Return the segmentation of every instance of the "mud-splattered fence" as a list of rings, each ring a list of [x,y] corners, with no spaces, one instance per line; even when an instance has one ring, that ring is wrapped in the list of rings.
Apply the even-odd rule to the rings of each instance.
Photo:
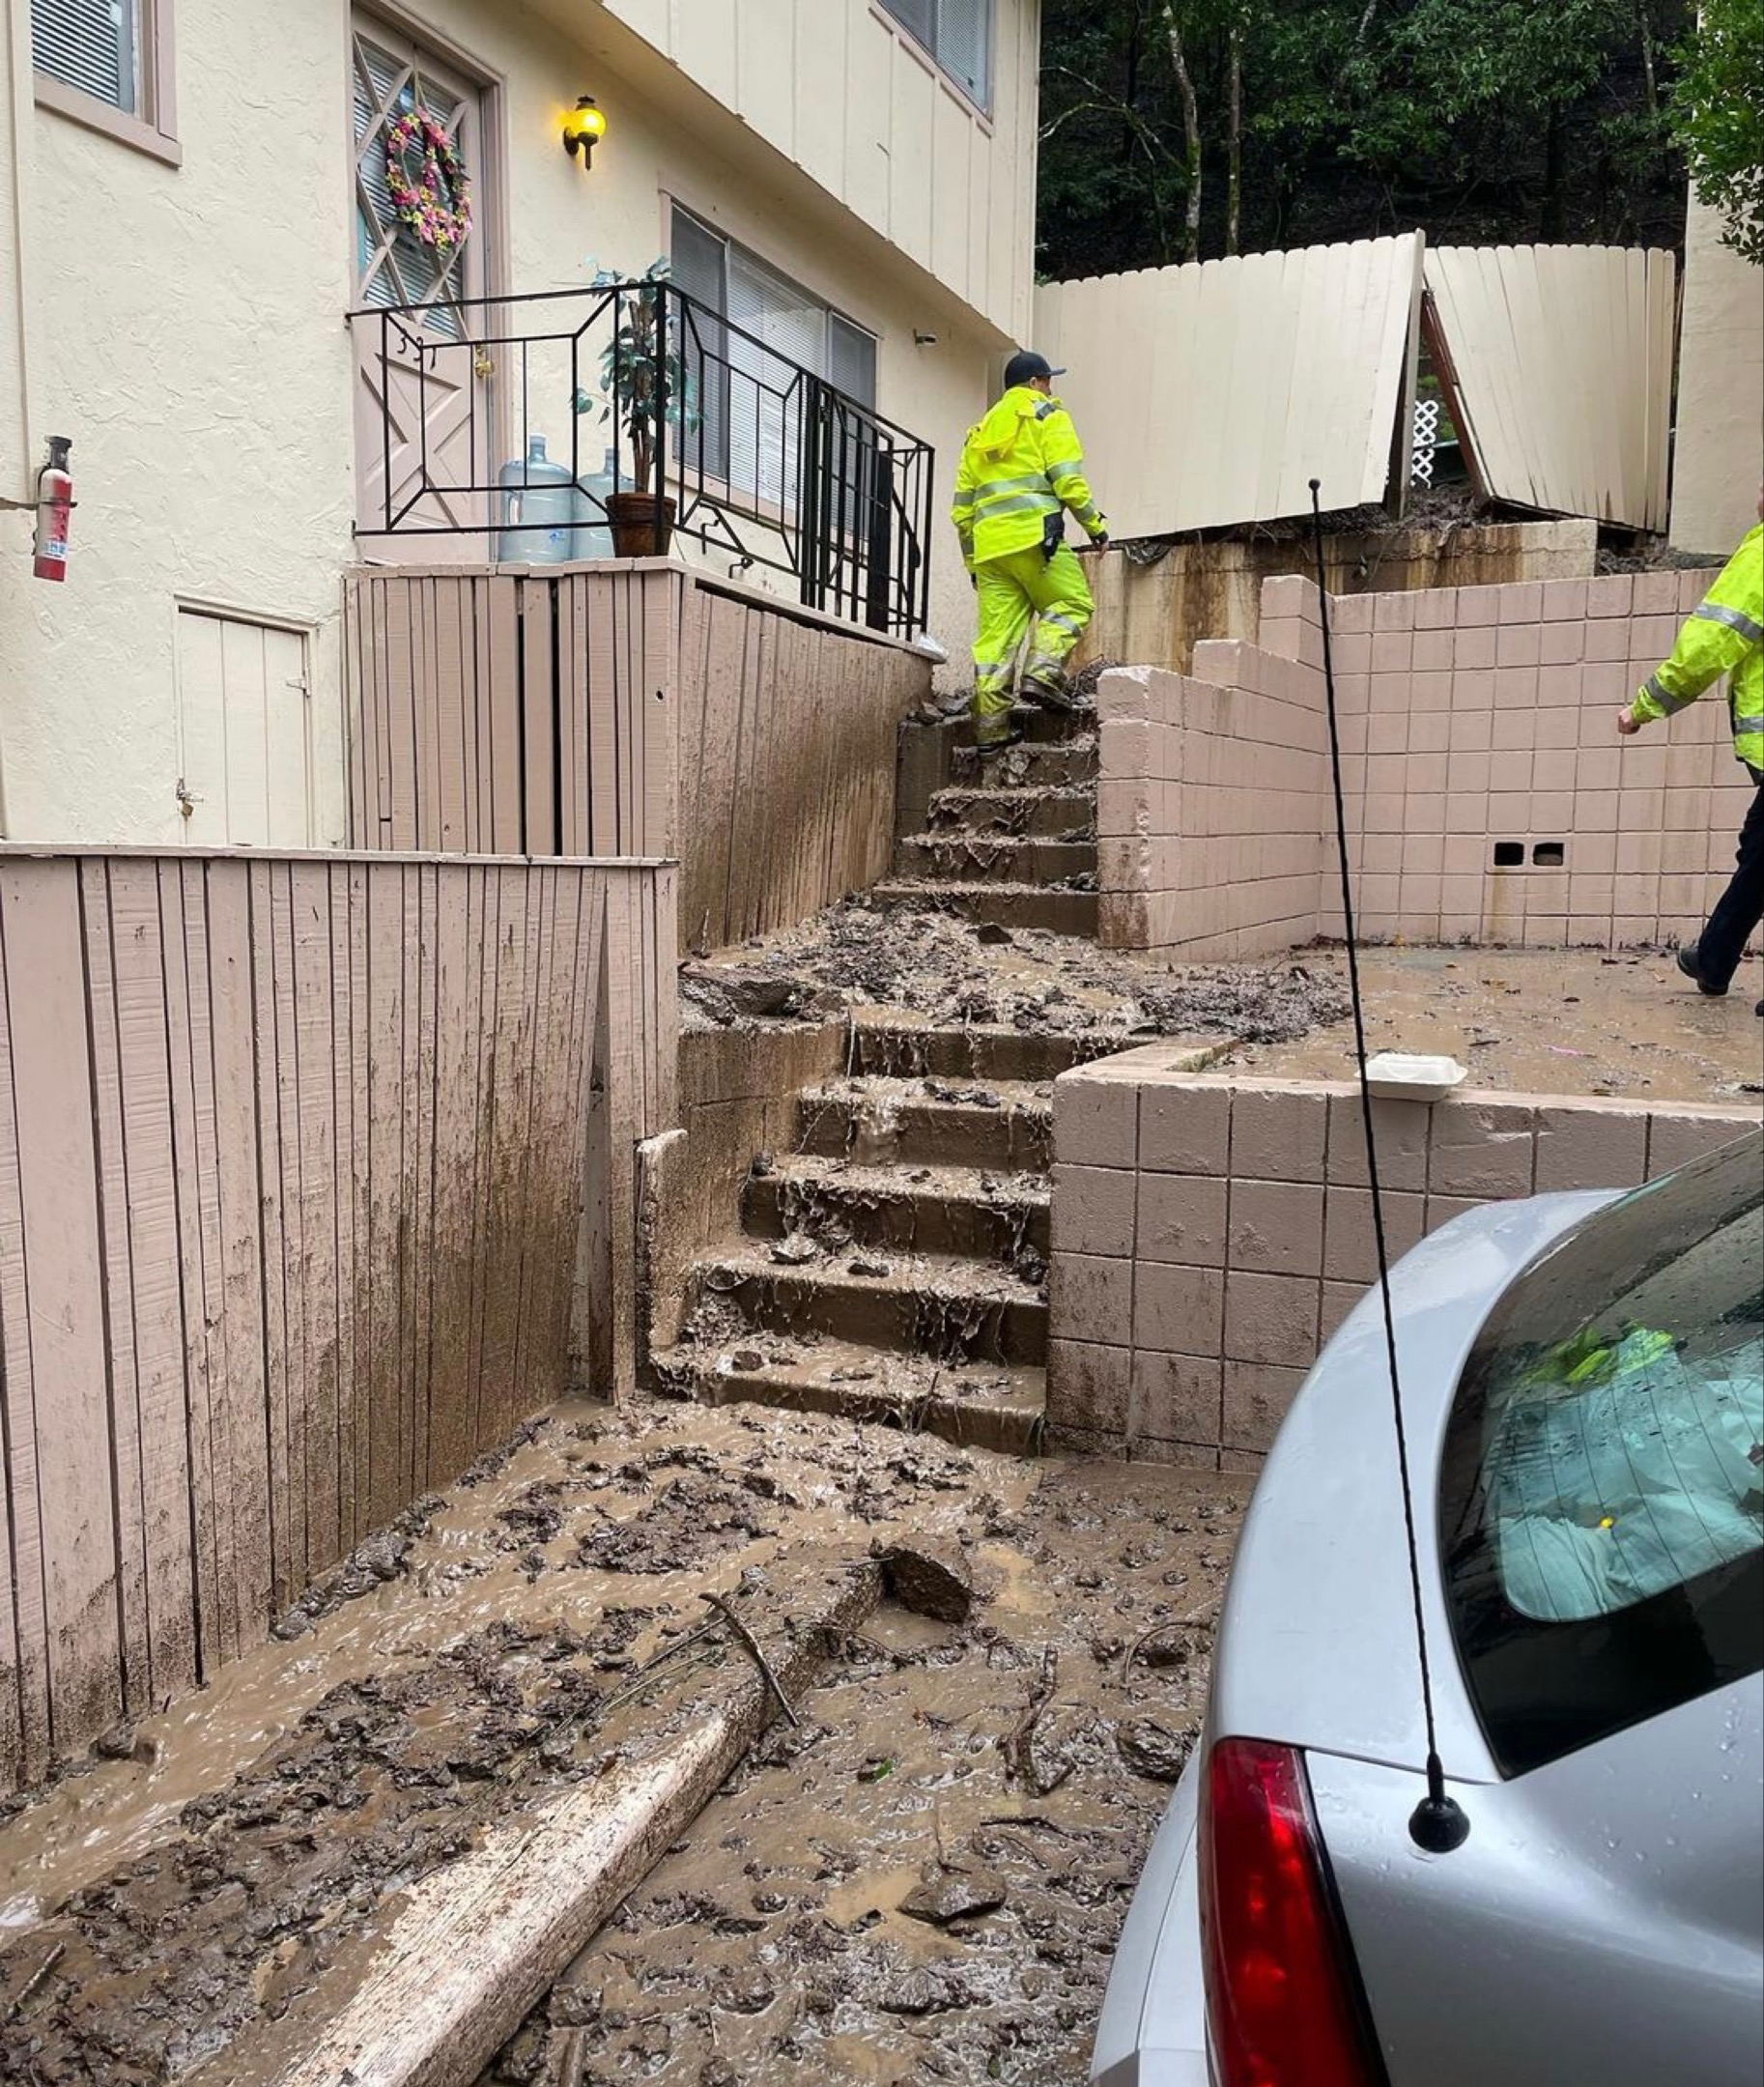
[[[36,1780],[52,1760],[246,1651],[307,1580],[566,1388],[573,1359],[605,1388],[631,1374],[634,1146],[673,1116],[673,872],[647,865],[0,850],[0,1787]]]
[[[353,841],[361,847],[679,858],[679,930],[687,945],[712,949],[792,925],[886,874],[893,849],[896,725],[929,690],[929,666],[903,648],[708,583],[664,560],[552,572],[356,571],[346,584]]]

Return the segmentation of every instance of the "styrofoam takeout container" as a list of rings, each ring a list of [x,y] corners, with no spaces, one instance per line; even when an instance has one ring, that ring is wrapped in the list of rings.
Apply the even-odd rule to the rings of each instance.
[[[1366,1064],[1366,1073],[1371,1092],[1376,1098],[1434,1101],[1448,1098],[1467,1077],[1467,1070],[1450,1057],[1387,1051],[1376,1054]]]

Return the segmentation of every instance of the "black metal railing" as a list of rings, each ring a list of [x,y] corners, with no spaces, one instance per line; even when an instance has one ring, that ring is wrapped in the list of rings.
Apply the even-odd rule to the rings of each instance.
[[[727,558],[732,572],[755,565],[793,576],[802,604],[904,638],[927,625],[934,453],[929,445],[666,280],[369,309],[352,313],[373,418],[360,536],[401,538],[488,536],[499,560],[545,563],[613,555],[613,523],[642,525],[625,495],[672,503],[671,531]]]

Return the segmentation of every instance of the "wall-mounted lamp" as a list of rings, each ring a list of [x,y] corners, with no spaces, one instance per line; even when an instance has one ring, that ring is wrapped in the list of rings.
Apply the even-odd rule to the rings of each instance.
[[[581,153],[585,170],[591,168],[594,146],[604,138],[608,126],[606,116],[591,96],[582,96],[564,123],[562,136],[565,151],[573,157]]]
[[[915,329],[913,338],[916,346],[923,347],[936,346],[939,341],[939,336],[934,332],[919,329]]]

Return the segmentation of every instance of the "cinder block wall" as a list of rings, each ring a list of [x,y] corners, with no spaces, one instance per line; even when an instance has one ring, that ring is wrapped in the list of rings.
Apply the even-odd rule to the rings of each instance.
[[[1725,704],[1719,694],[1636,738],[1619,740],[1614,716],[1673,645],[1682,616],[1701,599],[1710,576],[1706,570],[1354,596],[1331,605],[1357,925],[1368,938],[1612,948],[1693,936],[1729,870],[1751,786],[1732,756]],[[1261,647],[1231,641],[1198,644],[1188,677],[1138,667],[1105,675],[1099,691],[1101,935],[1106,945],[1186,958],[1249,958],[1342,929],[1326,746],[1320,597],[1311,583],[1289,576],[1265,583]]]
[[[1319,1350],[1377,1274],[1358,1089],[1349,1082],[1261,1082],[1179,1072],[1157,1045],[1088,1066],[1057,1081],[1048,1420],[1054,1447],[1234,1470],[1256,1469]],[[1375,1103],[1387,1243],[1396,1256],[1461,1213],[1489,1201],[1560,1189],[1634,1186],[1757,1126],[1759,1110],[1476,1093],[1433,1105],[1387,1101]]]

